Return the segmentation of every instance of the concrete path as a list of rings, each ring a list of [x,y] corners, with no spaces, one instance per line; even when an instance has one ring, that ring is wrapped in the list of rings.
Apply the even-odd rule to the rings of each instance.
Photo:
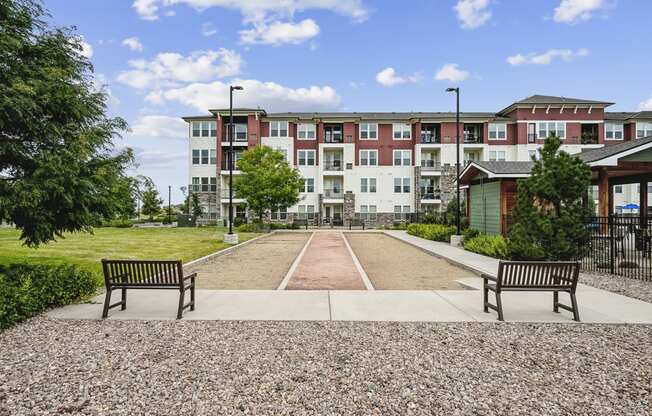
[[[321,231],[314,233],[307,247],[287,284],[286,289],[291,290],[326,290],[330,289],[347,290],[366,290],[367,288],[350,250],[340,231]]]
[[[184,313],[184,320],[264,320],[419,321],[444,322],[475,321],[496,322],[496,313],[483,313],[481,290],[408,291],[313,290],[197,290],[197,310]],[[599,289],[583,286],[577,292],[582,323],[643,323],[652,324],[652,304],[604,291]],[[127,320],[170,320],[175,318],[179,292],[171,290],[131,290],[129,294],[127,310],[121,312],[118,307],[110,311],[108,319]],[[563,311],[559,314],[552,312],[552,293],[503,293],[505,320],[516,322],[550,322],[573,323],[571,313]],[[48,317],[60,319],[100,319],[101,315],[103,296],[97,296],[92,303],[72,305],[48,311]],[[469,278],[465,283],[470,286],[480,286],[480,278]],[[119,300],[120,294],[116,292],[114,301]],[[562,293],[561,300],[568,301]]]

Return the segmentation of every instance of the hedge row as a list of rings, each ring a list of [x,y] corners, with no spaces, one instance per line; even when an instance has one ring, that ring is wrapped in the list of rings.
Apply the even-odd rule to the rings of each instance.
[[[43,265],[13,265],[0,270],[0,330],[7,328],[23,320],[33,316],[49,308],[69,304],[92,296],[96,291],[99,281],[92,273],[70,265],[55,266]]]
[[[456,233],[456,226],[450,226],[439,224],[409,224],[407,228],[408,234],[414,235],[425,239],[443,242],[450,242],[450,237]]]
[[[509,252],[506,239],[499,235],[488,235],[481,234],[467,238],[465,237],[463,244],[464,249],[468,251],[480,254],[499,259],[509,259]]]

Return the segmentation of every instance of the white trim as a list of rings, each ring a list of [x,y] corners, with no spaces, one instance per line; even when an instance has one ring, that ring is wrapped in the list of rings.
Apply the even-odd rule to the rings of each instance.
[[[640,151],[645,150],[652,148],[652,142],[649,142],[618,153],[592,162],[588,162],[589,166],[617,166],[619,159],[636,153]]]
[[[530,176],[530,174],[511,174],[513,173],[505,174],[497,174],[490,171],[475,163],[476,162],[470,162],[467,166],[460,174],[460,179],[465,175],[467,170],[473,167],[487,174],[488,178],[492,179],[493,178],[526,178]]]
[[[413,166],[412,155],[412,149],[394,149],[392,155],[392,166],[401,167],[409,166]],[[404,166],[403,161],[404,159],[402,154],[406,152],[409,154],[409,164]],[[401,156],[400,158],[401,162],[400,166],[395,164],[396,158],[396,154],[397,152],[401,152]]]
[[[378,153],[379,155],[378,149],[359,149],[358,159],[358,163],[357,166],[364,167],[375,166],[379,166]],[[372,165],[373,164],[367,164],[365,165],[361,164],[362,158],[360,153],[364,151],[369,152],[375,152],[376,156],[375,159],[376,163]],[[367,158],[368,162],[371,158]]]
[[[368,276],[364,270],[354,252],[348,242],[343,232],[340,232],[341,237],[343,240],[352,259],[357,270],[360,275],[363,282],[367,290],[371,291],[375,290]]]
[[[359,132],[358,139],[367,141],[368,140],[373,141],[377,141],[378,140],[379,132],[378,123],[364,122],[360,122],[362,123],[358,123],[358,130]],[[371,138],[370,137],[364,138],[362,136],[362,131],[363,133],[362,125],[367,125],[367,129],[364,130],[367,132],[367,136],[369,136],[369,132],[371,131],[369,127],[373,125],[375,126],[375,136],[377,137]]]
[[[605,122],[604,127],[604,140],[607,141],[623,141],[624,139],[624,123],[622,122],[618,122],[608,121],[610,122]],[[614,137],[610,138],[607,137],[607,126],[610,125],[618,125],[622,128],[620,128],[621,137],[619,138],[615,138],[615,130],[612,130]]]
[[[289,121],[285,120],[272,120],[270,121],[269,122],[269,137],[276,138],[286,138],[290,137],[289,125]],[[272,123],[279,123],[278,129],[277,128],[279,135],[276,136],[272,135]],[[281,130],[281,125],[280,123],[286,123],[286,130],[287,134],[284,136],[280,135]]]
[[[412,140],[412,125],[409,123],[392,123],[392,139],[398,141],[402,140],[406,140],[407,141]],[[395,134],[397,131],[396,127],[401,125],[401,136],[400,138],[396,138]],[[404,137],[404,132],[406,131],[405,127],[407,127],[407,131],[409,132],[410,137],[407,137],[409,138]]]
[[[308,141],[313,141],[317,139],[317,127],[315,123],[298,123],[296,124],[297,128],[297,140]],[[309,126],[309,125],[313,126],[314,137],[310,138],[308,136],[308,131],[309,130],[305,129],[306,137],[301,139],[300,134],[299,135],[302,126]],[[288,127],[288,135],[289,133],[289,125]],[[271,128],[270,130],[270,135],[271,133]]]
[[[299,254],[295,259],[291,266],[286,275],[276,290],[285,290],[290,279],[294,273],[302,259],[316,232],[312,232],[311,236],[303,247]]]
[[[316,151],[315,149],[297,149],[297,166],[301,166],[305,167],[310,166],[317,166],[317,162]],[[313,156],[314,164],[300,164],[300,152],[312,152]],[[308,155],[308,153],[306,153],[305,159],[306,163],[309,160]]]
[[[488,129],[487,132],[487,140],[503,141],[507,141],[508,139],[507,127],[507,123],[501,122],[491,122],[486,124]],[[492,138],[490,137],[491,133],[491,126],[494,125],[504,125],[504,127],[505,137],[503,138],[495,137],[497,138]],[[498,137],[498,130],[496,130],[496,134]]]

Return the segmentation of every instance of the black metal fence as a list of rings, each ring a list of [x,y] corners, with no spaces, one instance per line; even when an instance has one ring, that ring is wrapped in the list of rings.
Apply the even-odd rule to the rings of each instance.
[[[608,216],[610,217],[594,217],[587,225],[590,231],[591,236],[586,256],[582,260],[582,270],[587,271],[608,273],[646,281],[652,281],[652,222],[646,219],[642,224],[639,217]]]

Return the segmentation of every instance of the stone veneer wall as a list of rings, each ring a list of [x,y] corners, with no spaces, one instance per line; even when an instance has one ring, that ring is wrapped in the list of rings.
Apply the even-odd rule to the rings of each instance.
[[[355,193],[344,193],[343,214],[343,218],[345,222],[354,219],[355,215]]]
[[[440,177],[441,203],[441,211],[445,211],[450,200],[456,196],[456,177],[457,173],[455,164],[442,166],[442,173]]]
[[[420,191],[421,167],[419,166],[415,166],[414,181],[413,187],[414,191],[415,199],[414,210],[413,212],[417,213],[421,212],[421,195]]]

